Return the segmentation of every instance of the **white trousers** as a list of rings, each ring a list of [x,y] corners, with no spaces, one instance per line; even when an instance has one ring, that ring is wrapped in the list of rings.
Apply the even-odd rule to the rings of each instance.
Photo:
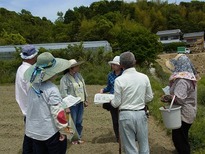
[[[122,143],[124,150],[126,154],[149,154],[148,132],[148,121],[145,111],[120,111],[119,116],[119,126],[121,143]],[[138,141],[139,149],[138,149],[136,144],[136,140]]]

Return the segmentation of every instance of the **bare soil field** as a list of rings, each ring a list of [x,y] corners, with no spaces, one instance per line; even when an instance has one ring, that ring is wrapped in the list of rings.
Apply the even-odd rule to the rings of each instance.
[[[101,105],[95,105],[93,102],[94,94],[98,92],[102,87],[97,85],[93,86],[88,84],[87,88],[89,96],[89,106],[85,109],[84,118],[84,123],[83,138],[85,141],[85,143],[80,145],[73,145],[69,142],[68,145],[67,153],[72,154],[115,154],[119,153],[119,146],[115,139],[114,134],[112,129],[111,118],[110,113],[103,109]],[[18,105],[15,100],[14,89],[14,85],[9,85],[7,86],[0,86],[0,154],[18,154],[22,153],[22,144],[24,132],[24,126],[23,117]],[[167,130],[151,116],[149,119],[149,136],[150,148],[151,154],[171,154],[175,153],[174,148],[170,136],[167,135]]]

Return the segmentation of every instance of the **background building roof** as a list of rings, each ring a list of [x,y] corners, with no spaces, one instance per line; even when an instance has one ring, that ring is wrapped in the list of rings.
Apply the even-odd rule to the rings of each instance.
[[[196,32],[192,33],[185,33],[183,36],[184,38],[189,37],[197,37],[204,36],[204,32]]]
[[[161,35],[174,34],[181,34],[182,33],[180,29],[175,29],[173,30],[169,30],[159,31],[155,34],[162,36]]]

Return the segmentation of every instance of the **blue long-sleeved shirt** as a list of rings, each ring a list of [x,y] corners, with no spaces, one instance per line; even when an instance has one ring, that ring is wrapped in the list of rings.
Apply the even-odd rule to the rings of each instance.
[[[121,75],[123,71],[120,71],[122,72],[118,75],[116,75],[114,71],[113,71],[109,73],[108,76],[107,86],[103,89],[103,93],[105,93],[109,92],[110,94],[114,94],[114,82],[117,77]]]

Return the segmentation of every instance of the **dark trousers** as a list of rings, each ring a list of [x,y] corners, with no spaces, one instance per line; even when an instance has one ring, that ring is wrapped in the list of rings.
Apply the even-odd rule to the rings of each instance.
[[[118,142],[119,139],[119,129],[118,116],[119,116],[118,113],[118,108],[111,107],[110,111],[112,119],[114,134],[115,132],[115,136]]]
[[[25,135],[24,134],[23,146],[23,150],[22,154],[33,154],[33,140],[27,136]]]
[[[23,145],[23,149],[22,154],[33,154],[33,140],[29,137],[25,135],[24,136]],[[26,124],[26,117],[24,117],[24,124]]]
[[[37,154],[64,154],[66,153],[67,145],[67,140],[66,138],[62,141],[59,140],[60,134],[58,131],[57,133],[47,140],[43,141],[41,141],[33,139],[34,149],[34,153]]]
[[[172,130],[172,138],[174,145],[176,149],[179,154],[190,154],[190,147],[188,137],[188,133],[191,126],[191,124],[188,124],[182,121],[182,126],[178,129],[176,129]]]

